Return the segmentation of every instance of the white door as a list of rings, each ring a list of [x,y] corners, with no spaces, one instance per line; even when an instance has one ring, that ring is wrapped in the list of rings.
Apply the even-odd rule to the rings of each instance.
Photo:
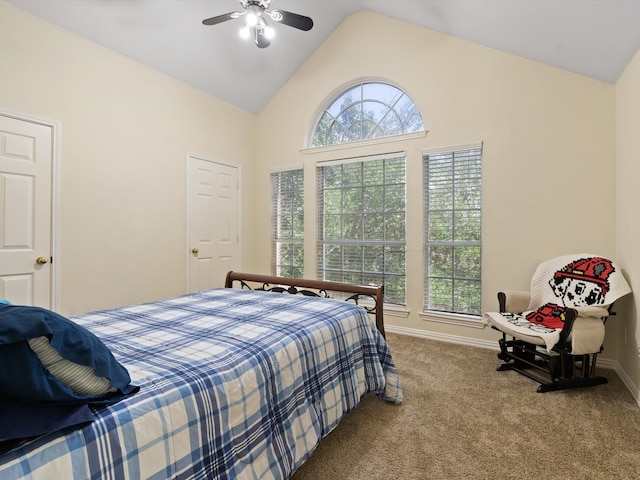
[[[187,190],[188,220],[188,268],[189,272],[188,290],[192,292],[224,286],[225,274],[230,270],[238,270],[240,265],[239,220],[240,216],[239,197],[239,167],[213,161],[202,157],[190,155],[188,159],[188,186]]]
[[[53,156],[53,127],[5,115],[0,113],[0,298],[5,298],[14,304],[39,306],[52,309],[52,178]]]

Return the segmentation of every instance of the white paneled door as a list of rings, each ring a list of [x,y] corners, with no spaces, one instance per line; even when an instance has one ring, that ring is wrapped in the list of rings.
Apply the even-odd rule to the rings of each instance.
[[[237,166],[217,162],[201,157],[189,155],[187,173],[188,179],[187,198],[188,212],[188,290],[192,292],[225,286],[223,285],[227,271],[239,269],[240,259],[239,220],[240,216],[239,193],[239,170]]]
[[[0,298],[5,298],[14,304],[39,306],[52,309],[52,179],[53,157],[53,127],[0,113]]]

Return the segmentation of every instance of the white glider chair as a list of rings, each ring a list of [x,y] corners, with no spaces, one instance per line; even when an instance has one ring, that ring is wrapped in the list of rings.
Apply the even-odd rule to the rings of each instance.
[[[592,386],[607,383],[607,378],[594,376],[597,355],[602,351],[605,334],[605,323],[608,316],[613,315],[612,306],[617,299],[631,292],[620,268],[607,258],[590,254],[579,254],[558,257],[543,263],[537,268],[532,279],[530,292],[506,291],[498,292],[499,312],[489,312],[484,315],[485,323],[502,332],[498,357],[504,362],[497,367],[498,371],[513,370],[539,382],[538,393],[569,388]]]

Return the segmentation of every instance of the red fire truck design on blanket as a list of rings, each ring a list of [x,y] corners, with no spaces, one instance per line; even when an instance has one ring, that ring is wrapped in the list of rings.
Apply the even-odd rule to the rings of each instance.
[[[565,318],[565,308],[552,303],[548,303],[538,309],[529,313],[526,318],[529,322],[545,326],[554,329],[562,329]]]

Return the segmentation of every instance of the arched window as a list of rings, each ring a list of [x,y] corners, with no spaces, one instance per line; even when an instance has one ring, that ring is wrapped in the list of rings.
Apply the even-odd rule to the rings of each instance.
[[[418,132],[424,130],[422,118],[415,104],[409,96],[398,88],[389,84],[376,82],[368,82],[352,86],[332,100],[321,114],[314,129],[311,146],[316,147],[353,142],[388,136]]]

